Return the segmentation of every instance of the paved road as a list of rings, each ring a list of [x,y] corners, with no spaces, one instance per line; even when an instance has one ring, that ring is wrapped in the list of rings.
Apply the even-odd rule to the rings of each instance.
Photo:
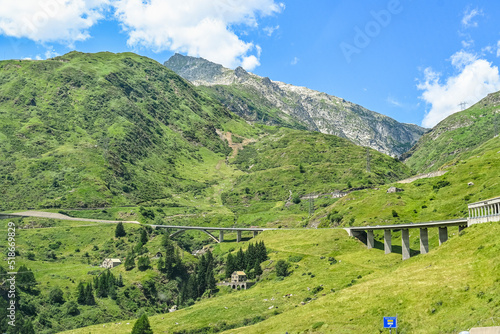
[[[97,219],[77,218],[58,213],[45,212],[37,211],[24,211],[26,212],[10,213],[0,213],[0,218],[3,216],[13,217],[11,216],[28,217],[33,217],[46,218],[76,221],[96,222],[99,223],[107,223],[116,224],[120,222],[125,223],[141,224],[137,221],[127,221],[105,220]]]

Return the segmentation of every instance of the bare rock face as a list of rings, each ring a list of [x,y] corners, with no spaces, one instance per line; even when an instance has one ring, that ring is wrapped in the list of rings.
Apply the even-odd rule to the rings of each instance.
[[[393,193],[402,192],[405,190],[400,188],[394,187],[390,187],[387,191],[387,193]]]
[[[392,156],[398,156],[409,150],[427,130],[416,125],[400,123],[393,119],[337,97],[303,87],[295,86],[250,73],[240,67],[233,70],[224,67],[201,58],[195,58],[176,54],[163,64],[195,85],[211,87],[214,93],[226,107],[249,121],[276,125],[280,122],[265,122],[269,118],[268,114],[259,117],[259,110],[273,110],[278,111],[278,118],[287,119],[289,125],[291,119],[303,128],[346,138],[359,145],[369,147]],[[242,96],[254,96],[251,100],[236,96],[238,92],[243,92]]]

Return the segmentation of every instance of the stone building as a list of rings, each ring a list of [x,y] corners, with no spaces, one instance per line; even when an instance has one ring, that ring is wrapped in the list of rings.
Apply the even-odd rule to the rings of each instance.
[[[108,269],[113,268],[121,264],[122,263],[120,259],[118,259],[106,258],[101,265],[101,267],[106,268]]]
[[[218,285],[223,286],[229,286],[233,289],[246,289],[253,285],[255,283],[251,282],[247,282],[247,275],[242,271],[236,271],[232,273],[231,278],[231,282],[223,282],[218,284]]]

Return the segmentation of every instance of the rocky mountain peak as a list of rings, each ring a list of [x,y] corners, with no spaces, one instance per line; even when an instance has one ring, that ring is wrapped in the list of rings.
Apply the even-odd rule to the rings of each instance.
[[[217,98],[229,109],[249,121],[273,125],[279,125],[288,124],[288,126],[335,135],[346,138],[361,146],[367,146],[392,156],[398,156],[409,150],[423,134],[427,130],[418,126],[399,123],[395,120],[340,98],[306,88],[271,80],[267,77],[262,77],[248,72],[241,67],[232,70],[204,59],[175,55],[164,64],[195,85],[213,86],[213,95]]]
[[[244,69],[240,66],[239,66],[235,69],[234,73],[238,78],[247,77],[249,76],[249,73]]]

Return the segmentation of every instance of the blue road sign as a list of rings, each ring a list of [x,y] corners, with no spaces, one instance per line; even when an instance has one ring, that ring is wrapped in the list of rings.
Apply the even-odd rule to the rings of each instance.
[[[383,318],[384,322],[384,328],[397,328],[397,317],[385,317]]]

